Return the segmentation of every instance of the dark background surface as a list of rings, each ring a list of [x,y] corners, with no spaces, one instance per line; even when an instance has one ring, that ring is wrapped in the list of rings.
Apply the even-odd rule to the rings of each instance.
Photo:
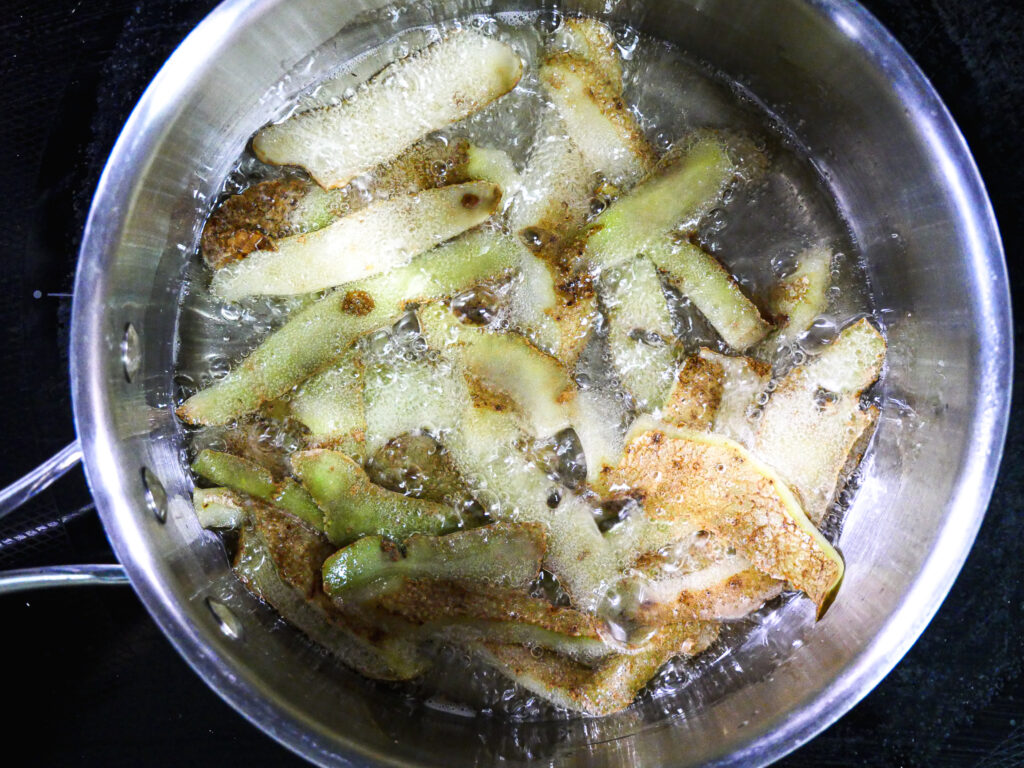
[[[69,296],[81,230],[96,181],[123,122],[162,61],[214,4],[211,0],[150,0],[140,4],[118,0],[0,1],[0,151],[3,157],[0,214],[0,436],[0,485],[10,482],[73,439],[67,372]],[[43,592],[0,598],[0,660],[3,670],[5,765],[61,766],[180,765],[300,765],[300,761],[252,727],[220,700],[186,667],[127,588]],[[785,766],[980,766],[994,768],[1024,765],[1024,518],[1019,511],[1024,493],[1024,426],[1012,419],[1002,471],[979,540],[943,608],[905,659],[864,701],[823,734],[780,763]],[[908,49],[934,83],[967,137],[989,189],[1004,236],[1015,304],[1024,285],[1020,215],[1024,207],[1021,138],[1024,134],[1024,6],[1017,0],[874,0],[865,3]],[[111,559],[79,472],[0,524],[0,568]],[[1013,399],[1020,403],[1020,375]]]

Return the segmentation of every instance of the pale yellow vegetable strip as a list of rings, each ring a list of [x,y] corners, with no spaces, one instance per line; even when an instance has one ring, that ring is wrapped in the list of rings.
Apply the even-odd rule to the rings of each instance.
[[[625,186],[645,176],[655,164],[655,153],[620,97],[621,84],[617,87],[609,83],[595,63],[570,53],[554,55],[542,64],[539,75],[546,92],[565,122],[568,131],[588,167],[600,172],[614,185]]]
[[[365,456],[366,419],[363,398],[363,377],[359,351],[353,346],[341,356],[336,364],[308,380],[289,400],[291,415],[309,428],[311,434],[308,442],[318,447],[330,447],[361,459]]]
[[[276,250],[257,252],[216,272],[211,285],[212,293],[230,301],[250,295],[287,295],[308,293],[365,279],[406,264],[415,256],[485,221],[496,209],[501,197],[499,188],[488,182],[475,181],[383,200],[342,218],[319,230],[276,240]]]
[[[578,391],[572,405],[574,413],[573,424],[585,457],[588,483],[595,483],[605,468],[617,465],[621,458],[625,435],[625,420],[627,416],[627,407],[622,396],[605,390],[588,389]]]
[[[651,262],[644,257],[639,257],[602,272],[599,291],[608,316],[609,327],[608,340],[613,365],[622,385],[632,396],[640,409],[649,412],[659,409],[664,403],[671,389],[677,353],[672,342],[674,335],[666,299],[657,273]]]
[[[735,279],[716,258],[685,240],[670,235],[651,242],[646,252],[659,269],[665,273],[672,284],[696,306],[727,344],[738,351],[743,351],[764,338],[770,327],[751,300],[743,293]]]
[[[861,410],[860,393],[880,376],[885,354],[885,340],[869,321],[861,320],[845,329],[836,340],[806,366],[796,368],[782,379],[763,410],[753,447],[755,453],[778,470],[800,496],[812,521],[820,523],[834,497],[852,451],[874,422],[877,413],[872,409]]]
[[[766,354],[772,354],[780,348],[789,346],[811,327],[815,319],[826,309],[828,302],[827,292],[831,281],[831,268],[833,257],[831,250],[824,248],[811,248],[799,254],[797,270],[773,286],[769,299],[769,310],[778,325],[778,329],[770,334],[764,343]]]
[[[325,188],[342,186],[358,175],[398,155],[403,149],[432,131],[439,130],[475,112],[515,87],[522,74],[522,60],[508,45],[469,30],[455,31],[440,41],[386,67],[357,92],[355,97],[338,105],[304,112],[260,131],[253,140],[253,150],[262,162],[302,166]]]

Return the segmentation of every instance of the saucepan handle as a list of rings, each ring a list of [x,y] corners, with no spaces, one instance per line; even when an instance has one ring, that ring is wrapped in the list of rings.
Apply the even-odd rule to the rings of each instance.
[[[49,566],[0,572],[0,594],[58,586],[124,584],[128,579],[121,564],[99,564],[95,565],[77,565]],[[0,491],[0,519],[20,507],[80,463],[82,456],[80,445],[76,440],[20,479]]]

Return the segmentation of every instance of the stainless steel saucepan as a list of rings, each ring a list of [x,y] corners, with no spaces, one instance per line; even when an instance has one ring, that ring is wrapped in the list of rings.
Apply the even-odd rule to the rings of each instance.
[[[789,126],[808,150],[853,230],[892,349],[881,393],[885,403],[869,466],[839,543],[848,567],[843,588],[825,619],[815,625],[799,602],[788,604],[697,681],[610,718],[532,723],[469,717],[411,704],[389,688],[363,680],[320,652],[247,593],[233,577],[221,541],[200,528],[189,504],[192,483],[183,460],[184,437],[172,413],[172,378],[182,276],[209,205],[247,138],[294,95],[336,64],[402,29],[468,13],[537,9],[534,0],[417,0],[386,10],[387,0],[226,0],[186,39],[152,82],[125,127],[100,181],[83,239],[74,296],[71,371],[79,443],[0,497],[6,510],[82,457],[100,516],[125,573],[157,623],[200,676],[254,724],[309,760],[324,765],[422,765],[509,764],[675,766],[765,764],[795,748],[845,713],[891,669],[922,631],[948,591],[976,535],[995,479],[1007,419],[1011,372],[1010,308],[1002,250],[989,202],[963,139],[933,89],[899,45],[856,3],[838,0],[581,0],[563,5],[562,11],[587,11],[669,40],[743,85]],[[120,570],[7,574],[5,588],[73,579],[118,579]]]

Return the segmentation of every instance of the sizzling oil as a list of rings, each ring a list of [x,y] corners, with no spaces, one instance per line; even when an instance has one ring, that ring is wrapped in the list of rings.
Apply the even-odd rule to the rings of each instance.
[[[623,68],[624,98],[653,146],[662,153],[695,129],[718,128],[749,135],[767,163],[754,183],[742,185],[701,221],[697,234],[700,244],[722,261],[756,303],[764,307],[771,285],[794,271],[799,251],[824,242],[835,252],[828,308],[801,342],[778,356],[775,369],[782,371],[828,341],[851,319],[872,313],[871,296],[848,229],[825,185],[786,127],[762,109],[741,88],[688,58],[682,50],[627,27],[614,29]],[[507,14],[471,16],[459,22],[412,29],[338,66],[333,76],[295,98],[288,113],[358,97],[360,84],[387,63],[439,39],[452,27],[464,25],[510,43],[527,64],[519,87],[475,115],[433,136],[441,142],[460,135],[477,144],[505,149],[518,171],[524,170],[543,115],[553,107],[544,98],[536,73],[544,47],[560,45],[559,16],[548,13],[540,15]],[[175,381],[179,401],[218,380],[296,309],[317,297],[255,298],[225,304],[208,293],[209,273],[196,254],[189,267],[182,300]],[[504,676],[470,663],[463,652],[449,649],[440,654],[437,667],[422,680],[400,689],[418,702],[467,715],[498,713],[517,720],[531,721],[562,717],[536,697],[516,690]],[[678,699],[711,666],[732,663],[730,649],[746,644],[767,643],[765,631],[776,630],[783,597],[752,616],[727,628],[718,644],[696,661],[673,662],[649,687],[643,708]],[[188,434],[189,460],[202,448],[226,450],[243,442],[249,453],[283,472],[288,454],[302,447],[302,428],[271,415],[258,423],[193,429]],[[428,354],[416,333],[414,317],[409,315],[361,342],[379,366]],[[687,299],[667,289],[675,330],[689,351],[704,346],[725,350],[715,333]],[[256,182],[303,173],[264,165],[246,149],[223,184],[223,195],[237,194]],[[581,387],[608,387],[608,362],[597,350],[586,356],[576,376]],[[580,474],[578,443],[555,445],[558,473],[570,486]],[[395,481],[393,489],[417,495],[425,478]],[[352,193],[372,197],[373,191],[357,178]],[[537,592],[559,598],[557,585],[538,584]],[[840,516],[837,511],[826,528],[837,536]],[[401,398],[400,380],[388,389]],[[605,201],[595,199],[592,209],[599,212]],[[628,419],[629,401],[623,401],[623,416]],[[458,502],[472,508],[471,499]]]

